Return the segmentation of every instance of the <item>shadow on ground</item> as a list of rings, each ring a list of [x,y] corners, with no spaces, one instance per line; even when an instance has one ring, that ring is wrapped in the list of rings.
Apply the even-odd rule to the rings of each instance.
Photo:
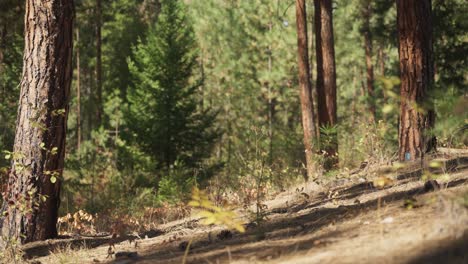
[[[448,241],[447,240],[448,244],[441,247],[441,248],[430,251],[426,254],[418,257],[410,261],[409,264],[440,264],[438,263],[464,264],[468,263],[468,232],[464,232],[466,233],[459,239],[454,241]]]
[[[247,259],[251,256],[259,260],[278,257],[285,253],[311,249],[316,246],[320,247],[324,245],[328,239],[335,237],[339,234],[332,232],[322,237],[315,237],[307,236],[309,239],[296,239],[290,246],[283,243],[276,246],[270,242],[267,247],[261,244],[261,240],[267,238],[269,242],[283,239],[290,239],[300,235],[312,234],[320,228],[346,220],[353,219],[364,211],[376,211],[379,202],[383,204],[400,202],[403,209],[403,201],[414,196],[427,192],[423,186],[403,191],[391,193],[385,196],[368,201],[364,203],[342,206],[335,208],[316,208],[322,204],[321,201],[311,204],[306,204],[283,210],[275,210],[275,212],[284,212],[285,216],[266,222],[260,226],[249,230],[243,234],[235,234],[231,239],[210,243],[209,239],[194,242],[189,254],[194,257],[189,257],[188,263],[213,262],[225,260],[229,258],[238,259]],[[139,260],[144,261],[155,260],[165,263],[180,263],[184,251],[173,245],[165,245],[155,248],[155,253],[143,256]],[[353,190],[336,200],[354,198],[364,193],[378,191],[362,184],[348,188]],[[465,183],[466,179],[451,181],[446,188],[451,188]],[[311,209],[309,213],[298,216],[294,216],[287,214],[297,212],[306,209]],[[317,245],[313,241],[326,241]],[[464,252],[461,256],[466,258],[468,252]],[[420,261],[415,263],[425,263],[422,257]],[[455,255],[460,252],[455,250]],[[459,248],[455,244],[454,248]]]

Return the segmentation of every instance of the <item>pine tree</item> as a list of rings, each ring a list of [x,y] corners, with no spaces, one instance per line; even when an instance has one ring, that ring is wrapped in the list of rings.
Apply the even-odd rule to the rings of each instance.
[[[36,1],[26,0],[25,41],[23,71],[15,140],[13,152],[7,155],[12,161],[12,168],[9,176],[8,191],[4,194],[5,200],[0,211],[1,218],[0,223],[1,228],[0,247],[5,247],[11,242],[28,242],[56,237],[57,233],[56,226],[60,201],[61,177],[64,167],[66,122],[68,113],[68,98],[71,84],[72,62],[72,46],[73,0]]]
[[[304,0],[296,0],[296,22],[298,38],[298,65],[299,75],[300,93],[301,105],[302,123],[304,134],[304,140],[307,174],[307,178],[312,179],[315,172],[315,167],[313,155],[314,151],[313,146],[313,142],[316,138],[315,131],[314,108],[312,93],[312,88],[310,74],[309,55],[307,41],[308,41],[307,32],[307,19],[306,4]]]
[[[297,47],[297,39],[294,6],[286,1],[278,1],[262,0],[221,2],[217,0],[207,0],[205,1],[192,1],[190,6],[194,19],[194,24],[198,41],[203,52],[204,72],[206,77],[204,83],[205,105],[211,105],[219,110],[217,124],[225,128],[224,133],[219,145],[216,158],[226,164],[226,174],[232,176],[245,164],[245,160],[254,159],[256,149],[267,154],[274,167],[289,166],[300,166],[305,163],[303,140],[303,132],[301,126],[299,95],[297,72],[297,50],[290,47]],[[254,128],[262,128],[267,132],[261,139],[259,144],[255,145],[252,137]]]
[[[195,44],[194,33],[187,16],[185,7],[181,1],[166,0],[161,2],[161,12],[156,22],[150,27],[145,41],[140,41],[133,51],[134,59],[129,59],[129,67],[134,83],[128,92],[129,110],[127,114],[128,122],[131,131],[137,136],[136,140],[143,150],[157,161],[160,167],[168,169],[177,161],[182,162],[185,166],[194,167],[210,154],[210,149],[217,135],[212,126],[215,116],[210,109],[201,110],[197,108],[198,100],[196,92],[202,81],[196,78],[194,71],[197,64],[197,50]]]
[[[432,15],[431,0],[397,0],[397,17],[399,40],[399,50],[401,79],[400,98],[401,96],[400,111],[399,140],[399,160],[416,160],[423,157],[425,153],[435,148],[434,140],[429,134],[434,125],[435,116],[432,104],[429,99],[429,93],[432,89],[434,84],[433,56]]]
[[[334,42],[332,0],[315,0],[315,18],[316,40],[317,74],[317,84],[318,118],[321,134],[320,142],[327,158],[324,165],[325,169],[329,169],[337,164],[338,160],[337,156],[338,146],[336,129],[337,119],[337,101],[336,92],[337,88],[336,81],[335,53]]]
[[[367,0],[362,3],[361,9],[362,9],[363,22],[362,29],[364,37],[364,45],[366,61],[366,81],[368,102],[369,106],[370,118],[372,122],[376,122],[375,96],[374,77],[374,68],[372,60],[373,50],[372,35],[371,33],[370,22],[372,15],[372,2],[369,0]]]

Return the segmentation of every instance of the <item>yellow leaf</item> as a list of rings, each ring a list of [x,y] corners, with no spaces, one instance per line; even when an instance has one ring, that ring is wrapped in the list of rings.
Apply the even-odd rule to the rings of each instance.
[[[192,207],[199,207],[200,205],[201,204],[197,201],[193,201],[193,200],[189,202],[188,205]]]
[[[442,162],[438,161],[431,161],[429,165],[429,167],[434,168],[441,168],[442,166]]]

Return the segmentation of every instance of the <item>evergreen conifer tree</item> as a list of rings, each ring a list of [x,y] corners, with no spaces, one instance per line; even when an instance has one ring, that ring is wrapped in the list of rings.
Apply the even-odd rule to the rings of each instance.
[[[215,116],[214,112],[209,109],[199,109],[198,105],[201,98],[196,96],[197,89],[203,81],[196,77],[195,70],[197,66],[197,51],[194,33],[182,1],[164,0],[161,3],[161,12],[154,24],[149,27],[146,42],[140,41],[133,51],[134,59],[129,60],[129,67],[133,80],[133,85],[128,92],[129,109],[127,116],[130,129],[137,138],[136,141],[146,153],[152,156],[158,163],[158,167],[168,169],[177,161],[190,168],[198,167],[203,160],[210,155],[210,149],[218,134],[212,127]]]

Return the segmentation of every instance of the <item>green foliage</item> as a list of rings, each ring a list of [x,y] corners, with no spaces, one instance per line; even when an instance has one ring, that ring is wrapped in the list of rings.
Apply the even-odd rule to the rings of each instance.
[[[149,29],[145,41],[141,40],[133,51],[134,59],[129,59],[129,68],[133,78],[133,85],[128,92],[129,110],[127,114],[128,124],[131,134],[129,138],[139,146],[158,163],[158,167],[167,170],[178,160],[190,168],[195,168],[200,166],[204,159],[209,157],[214,141],[218,134],[212,127],[215,116],[214,112],[209,109],[202,109],[197,106],[202,98],[197,98],[196,92],[201,83],[194,72],[196,65],[197,56],[196,44],[190,22],[183,4],[179,1],[161,1],[162,7],[157,21]]]
[[[467,32],[468,28],[468,22],[465,15],[468,11],[468,4],[466,1],[458,0],[447,2],[438,0],[433,3],[434,21],[434,46],[435,68],[435,90],[432,96],[436,111],[436,125],[433,133],[437,136],[439,145],[451,147],[462,147],[467,145],[468,141],[468,136],[466,130],[468,115],[466,108],[467,102],[466,95],[468,84],[466,73],[468,66],[468,62],[467,57],[462,55],[468,54],[468,46],[466,45],[468,38]]]
[[[459,0],[445,1],[435,0],[433,4],[434,46],[435,67],[436,79],[436,87],[442,91],[446,90],[447,86],[451,86],[461,93],[465,92],[468,85],[468,80],[466,76],[466,70],[468,67],[468,60],[466,54],[468,54],[468,45],[466,45],[468,38],[468,21],[465,14],[468,13],[468,5],[467,1]]]
[[[187,169],[184,165],[177,161],[171,167],[168,172],[168,174],[163,176],[159,182],[158,187],[158,198],[162,201],[168,201],[174,203],[188,198],[191,188],[196,185],[196,174],[191,173],[193,170]],[[187,176],[192,175],[194,176]]]
[[[444,91],[440,90],[436,90],[433,96],[436,110],[436,121],[433,133],[437,136],[439,145],[445,147],[462,147],[467,145],[468,141],[468,135],[467,131],[468,121],[468,111],[466,111],[466,106],[468,103],[466,96],[460,93],[459,89],[454,86],[450,86]]]
[[[23,45],[23,19],[16,19],[23,16],[24,10],[23,4],[17,1],[11,0],[2,0],[0,14],[0,151],[5,150],[12,150],[14,137],[17,105],[19,94],[19,86],[21,74]],[[0,166],[7,165],[0,158]]]
[[[118,0],[109,2],[109,6],[104,11],[105,18],[108,18],[103,25],[102,36],[105,41],[103,45],[103,55],[104,77],[106,81],[104,83],[104,90],[108,96],[117,90],[120,94],[121,98],[126,102],[127,89],[130,84],[131,76],[127,62],[127,58],[133,56],[132,51],[132,46],[136,45],[139,38],[145,38],[146,23],[141,18],[145,11],[140,5],[141,0]]]
[[[294,6],[292,1],[251,0],[247,1],[103,0],[102,48],[104,117],[102,123],[96,123],[96,0],[76,0],[76,21],[74,51],[80,50],[80,116],[77,112],[77,85],[73,84],[67,135],[66,163],[63,179],[58,179],[54,172],[47,172],[51,181],[64,180],[62,213],[85,209],[90,212],[113,212],[132,215],[146,207],[152,208],[187,199],[193,186],[202,186],[209,181],[217,198],[231,191],[245,204],[256,203],[258,209],[253,213],[258,222],[263,218],[263,200],[272,188],[282,188],[300,179],[304,171],[304,153],[297,76],[297,41]],[[399,77],[395,3],[385,0],[370,1],[372,12],[369,28],[373,47],[372,60],[375,78],[375,98],[369,98],[366,90],[363,7],[367,1],[334,1],[333,15],[337,73],[338,126],[330,128],[321,128],[323,145],[336,144],[331,139],[338,133],[340,168],[360,166],[362,161],[385,162],[392,158],[398,145]],[[437,0],[433,2],[434,19],[435,92],[431,94],[437,115],[434,132],[441,146],[462,147],[467,145],[466,79],[467,29],[466,16],[468,5],[464,0],[443,1]],[[6,182],[10,161],[21,154],[12,152],[22,59],[23,37],[23,6],[20,1],[2,0],[0,14],[0,152],[9,159],[0,159],[2,183]],[[310,49],[312,81],[315,77],[315,38],[311,36]],[[368,107],[370,100],[377,106],[376,121],[370,122]],[[314,32],[311,26],[314,15],[312,1],[308,1],[309,32]],[[78,150],[77,133],[78,116],[81,122],[81,144]],[[216,210],[208,209],[207,218],[216,222]],[[58,150],[53,148],[43,150],[53,155]],[[334,170],[324,174],[332,176],[338,172]],[[74,84],[79,74],[74,69]],[[53,113],[62,116],[63,108]]]
[[[242,157],[255,148],[251,135],[252,127],[263,128],[267,131],[266,136],[262,137],[261,144],[268,157],[267,163],[279,165],[275,169],[279,171],[291,165],[299,167],[303,159],[302,132],[300,128],[299,99],[297,84],[297,56],[296,52],[297,38],[295,30],[295,12],[288,1],[269,1],[265,0],[222,2],[214,0],[192,1],[189,6],[192,13],[196,35],[201,49],[201,61],[204,71],[205,79],[203,87],[204,105],[212,106],[220,110],[215,124],[222,128],[224,133],[218,146],[217,158],[227,164],[220,177],[225,178],[246,176],[238,174],[238,168],[244,167]]]
[[[73,212],[79,209],[84,209],[90,213],[100,212],[111,208],[120,207],[130,210],[157,202],[155,197],[148,200],[148,196],[141,194],[147,192],[155,194],[154,189],[158,184],[151,172],[155,169],[151,158],[133,146],[128,144],[102,128],[92,133],[91,140],[84,141],[77,152],[69,156],[66,162],[67,170],[64,171],[64,205],[62,209],[64,213]]]

